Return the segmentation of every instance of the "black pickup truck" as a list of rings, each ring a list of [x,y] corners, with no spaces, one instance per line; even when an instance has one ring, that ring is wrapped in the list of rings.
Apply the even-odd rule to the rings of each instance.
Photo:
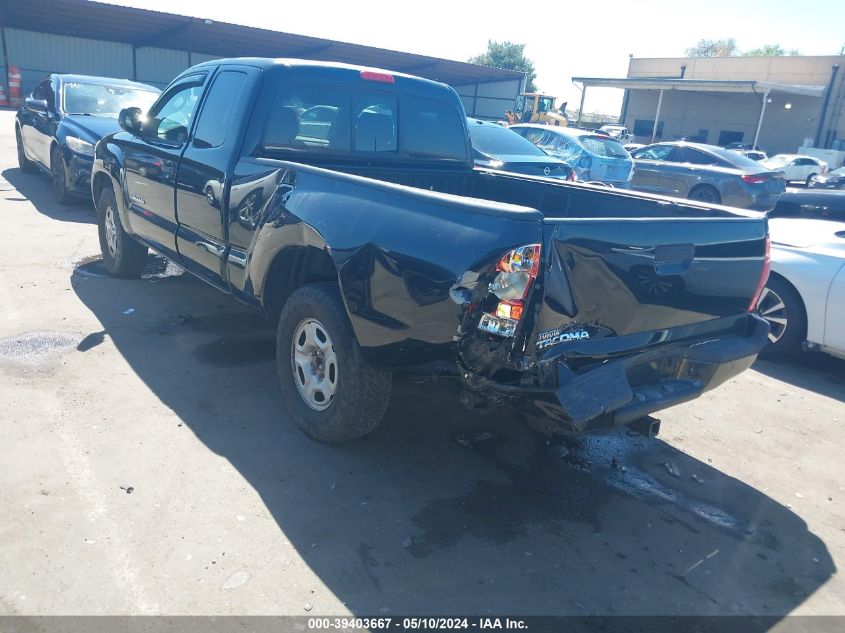
[[[277,367],[286,408],[308,434],[322,441],[344,441],[373,431],[387,410],[393,370],[448,364],[462,383],[461,402],[472,407],[509,404],[528,411],[538,427],[550,432],[574,433],[633,423],[650,413],[694,398],[747,368],[767,339],[768,325],[751,311],[768,273],[767,223],[758,213],[474,167],[465,113],[458,95],[448,86],[403,74],[331,63],[243,58],[205,62],[180,74],[146,114],[129,107],[119,116],[123,130],[97,143],[92,179],[103,259],[110,273],[123,277],[139,276],[151,247],[212,285],[261,310],[277,324]]]

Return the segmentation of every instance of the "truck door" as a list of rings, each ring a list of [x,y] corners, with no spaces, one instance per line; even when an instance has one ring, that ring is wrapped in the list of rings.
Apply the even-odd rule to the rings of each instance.
[[[178,259],[176,244],[177,221],[175,203],[175,184],[179,161],[186,148],[207,73],[202,72],[187,76],[169,87],[150,109],[142,132],[125,145],[126,189],[129,222],[134,233],[171,258]]]
[[[258,69],[238,66],[221,66],[213,78],[202,104],[194,131],[180,161],[176,181],[176,207],[178,223],[176,243],[183,265],[213,284],[224,286],[223,271],[227,244],[226,215],[232,171],[239,154],[244,125],[248,117],[244,116],[251,90],[257,83]]]

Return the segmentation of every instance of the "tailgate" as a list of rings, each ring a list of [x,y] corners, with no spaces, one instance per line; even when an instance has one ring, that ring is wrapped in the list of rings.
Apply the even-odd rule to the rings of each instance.
[[[587,340],[651,333],[649,342],[660,342],[661,331],[745,313],[760,280],[765,260],[767,227],[765,219],[750,217],[685,217],[681,218],[642,218],[548,219],[544,221],[544,249],[547,271],[541,302],[527,348],[540,352],[561,345],[585,344]],[[629,337],[636,340],[642,345],[642,337]]]

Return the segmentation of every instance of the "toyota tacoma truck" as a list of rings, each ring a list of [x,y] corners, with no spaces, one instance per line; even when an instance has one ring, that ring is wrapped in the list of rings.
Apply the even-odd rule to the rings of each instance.
[[[769,272],[766,217],[754,212],[474,167],[465,111],[456,92],[446,85],[395,72],[313,61],[240,58],[202,63],[181,73],[146,113],[132,107],[120,112],[121,131],[97,143],[91,182],[104,264],[113,276],[139,277],[151,248],[210,284],[265,313],[276,325],[276,362],[285,408],[306,433],[320,441],[339,442],[374,431],[386,412],[394,371],[447,365],[462,385],[460,400],[469,407],[513,406],[529,413],[534,426],[551,433],[577,433],[637,423],[648,414],[694,398],[748,368],[767,339],[768,325],[752,311]]]

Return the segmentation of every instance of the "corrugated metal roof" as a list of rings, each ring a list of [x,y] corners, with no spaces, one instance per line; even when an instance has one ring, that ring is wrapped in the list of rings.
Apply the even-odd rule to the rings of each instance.
[[[25,30],[128,43],[135,45],[184,50],[222,57],[254,56],[261,57],[285,57],[344,62],[358,65],[380,67],[416,75],[454,85],[521,79],[523,73],[486,67],[468,63],[348,43],[142,9],[119,6],[87,0],[26,0],[15,2],[4,2],[3,19],[5,26]]]

